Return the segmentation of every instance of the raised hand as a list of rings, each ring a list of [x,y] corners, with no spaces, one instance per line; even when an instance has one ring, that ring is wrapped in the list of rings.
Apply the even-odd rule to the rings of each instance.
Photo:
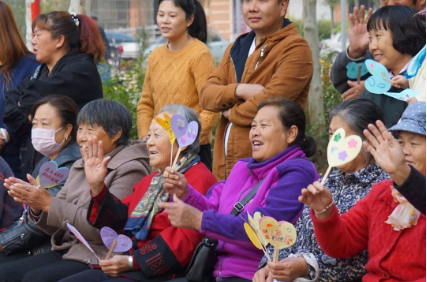
[[[164,174],[163,173],[164,177],[163,187],[167,192],[171,194],[175,194],[179,199],[184,200],[188,193],[188,183],[184,175],[178,172],[170,167],[166,167]]]
[[[410,167],[406,164],[404,153],[400,145],[380,120],[376,122],[377,127],[371,124],[367,126],[369,130],[364,130],[364,134],[367,139],[364,143],[365,148],[374,158],[377,164],[392,177],[396,184],[401,185],[410,174]]]
[[[104,186],[104,181],[107,174],[107,167],[109,160],[110,162],[111,157],[104,157],[103,149],[103,145],[102,141],[97,142],[97,137],[92,137],[94,138],[88,140],[88,146],[84,145],[81,150],[81,154],[83,158],[86,178],[90,186],[91,191],[94,196],[98,195],[102,190]]]
[[[369,46],[369,36],[367,30],[367,23],[373,12],[372,8],[369,9],[365,20],[365,8],[362,4],[359,11],[358,7],[354,7],[353,14],[349,15],[350,28],[349,29],[349,44],[350,42],[349,51],[349,56],[353,58],[358,58],[364,55]]]
[[[324,186],[319,182],[317,181],[310,185],[306,188],[302,189],[301,194],[298,199],[298,200],[311,208],[316,212],[322,212],[320,213],[316,213],[316,218],[320,219],[324,219],[328,218],[332,211],[331,203],[333,202],[333,198],[331,192]],[[325,208],[327,208],[325,212]]]

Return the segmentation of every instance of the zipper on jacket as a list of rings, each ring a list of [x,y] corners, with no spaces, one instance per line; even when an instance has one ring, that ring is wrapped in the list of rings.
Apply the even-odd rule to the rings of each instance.
[[[256,70],[258,66],[261,59],[262,58],[263,58],[265,54],[265,50],[268,45],[269,44],[266,44],[262,47],[260,55],[255,66],[255,70]]]
[[[223,265],[223,261],[226,259],[224,257],[222,260],[221,258],[219,273],[218,271],[218,276],[216,277],[216,281],[218,282],[222,281],[221,274]]]

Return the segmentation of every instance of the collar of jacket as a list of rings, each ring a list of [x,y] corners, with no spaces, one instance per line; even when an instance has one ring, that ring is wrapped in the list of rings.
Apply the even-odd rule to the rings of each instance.
[[[149,153],[145,141],[130,141],[127,146],[121,145],[105,156],[105,157],[110,155],[111,159],[108,163],[107,168],[113,170],[117,169],[120,166],[130,161],[134,160],[138,161],[143,164],[146,164],[148,170],[149,157]],[[74,167],[79,168],[84,168],[84,163],[82,158],[75,163]]]
[[[60,167],[65,164],[71,161],[75,161],[81,158],[80,148],[77,143],[77,142],[73,141],[68,144],[61,150],[57,156],[53,161]],[[46,159],[49,160],[49,156],[45,156],[39,161],[42,162]]]
[[[62,67],[73,61],[87,60],[92,62],[95,64],[93,56],[85,53],[78,53],[71,51],[66,54],[60,59],[58,61],[53,68],[49,76],[51,76],[61,71]],[[36,79],[38,79],[48,74],[49,71],[46,64],[42,64],[40,67],[40,71],[31,77],[31,80]]]
[[[241,160],[247,162],[247,166],[252,175],[257,177],[258,179],[262,179],[268,175],[273,168],[282,163],[288,160],[298,158],[302,158],[306,159],[306,157],[300,146],[301,145],[292,145],[280,153],[269,159],[265,161],[261,162],[256,161],[254,158],[249,158]]]
[[[253,31],[248,32],[250,33],[246,33],[238,37],[230,50],[230,55],[232,59],[235,69],[237,82],[240,83],[244,71],[246,60],[247,60],[250,48],[255,37],[255,32]],[[267,40],[272,41],[281,40],[288,35],[286,27],[292,23],[290,20],[285,18],[282,28],[278,31],[273,34],[268,36],[261,39],[260,44],[258,44],[257,49],[261,45]]]

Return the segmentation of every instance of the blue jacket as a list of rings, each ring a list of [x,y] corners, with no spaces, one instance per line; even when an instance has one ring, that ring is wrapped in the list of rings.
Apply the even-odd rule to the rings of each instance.
[[[35,56],[31,54],[21,57],[16,64],[12,67],[11,72],[11,83],[7,84],[4,78],[4,74],[0,74],[0,95],[1,93],[0,102],[0,128],[6,128],[11,135],[11,130],[4,124],[3,120],[5,109],[5,101],[8,91],[14,88],[19,85],[21,81],[32,74],[39,64],[35,59]],[[0,154],[9,165],[11,168],[15,176],[19,178],[21,174],[19,153],[22,139],[14,139],[10,138],[12,139],[3,149]]]

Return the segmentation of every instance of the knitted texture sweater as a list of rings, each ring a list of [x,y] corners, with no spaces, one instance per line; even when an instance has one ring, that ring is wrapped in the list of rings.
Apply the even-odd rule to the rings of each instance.
[[[178,51],[173,51],[169,50],[166,44],[154,50],[149,56],[145,80],[141,97],[138,104],[137,113],[137,120],[138,134],[140,138],[148,134],[148,129],[153,119],[165,105],[174,104],[179,104],[187,106],[200,113],[200,120],[202,127],[200,143],[202,145],[211,143],[212,136],[211,132],[219,117],[219,113],[215,113],[203,110],[199,102],[199,94],[202,86],[213,72],[215,68],[215,62],[207,46],[196,38],[193,42],[183,49]]]

